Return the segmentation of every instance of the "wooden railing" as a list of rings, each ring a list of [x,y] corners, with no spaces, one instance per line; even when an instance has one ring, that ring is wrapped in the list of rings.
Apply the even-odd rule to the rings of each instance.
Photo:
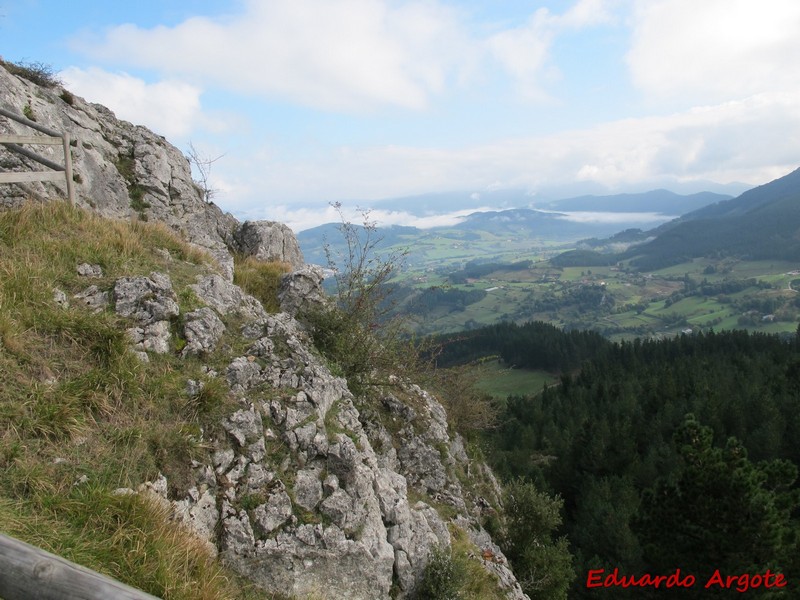
[[[0,534],[0,599],[9,600],[158,600],[156,597],[121,583],[108,577],[11,537]]]
[[[39,181],[66,181],[67,196],[71,205],[75,205],[75,198],[70,147],[71,143],[69,132],[59,133],[13,112],[0,108],[0,114],[19,123],[45,134],[45,136],[29,135],[16,135],[0,134],[0,145],[11,151],[26,157],[53,170],[50,171],[18,172],[0,172],[0,183],[19,183]],[[33,145],[62,145],[64,154],[64,166],[41,156],[21,146],[20,144]]]

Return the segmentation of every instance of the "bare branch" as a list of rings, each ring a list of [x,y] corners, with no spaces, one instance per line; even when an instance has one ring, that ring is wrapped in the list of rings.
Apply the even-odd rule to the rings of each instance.
[[[214,158],[210,158],[206,155],[200,153],[194,146],[191,141],[189,144],[189,150],[186,157],[193,169],[197,175],[197,179],[193,179],[195,183],[200,189],[206,202],[210,203],[217,194],[219,190],[211,187],[210,180],[211,165],[220,159],[225,156],[225,153]]]

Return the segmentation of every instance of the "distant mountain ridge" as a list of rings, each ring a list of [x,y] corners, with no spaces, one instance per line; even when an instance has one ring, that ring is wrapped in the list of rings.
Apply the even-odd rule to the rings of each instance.
[[[375,234],[381,241],[381,247],[404,245],[412,249],[435,238],[452,239],[454,243],[465,243],[487,237],[544,242],[572,242],[584,238],[609,236],[625,229],[635,228],[646,229],[667,221],[674,216],[699,209],[708,204],[730,199],[730,196],[708,192],[697,193],[685,196],[665,190],[654,190],[644,193],[603,196],[585,196],[545,202],[539,209],[528,206],[498,210],[476,211],[464,217],[455,225],[423,229],[410,226],[396,225],[378,228]],[[311,263],[326,264],[325,246],[335,249],[341,241],[338,224],[329,223],[297,233],[297,238],[306,259]],[[434,194],[411,198],[403,208],[409,212],[417,214],[434,209],[433,201],[440,200],[439,214],[459,208],[458,199],[465,199],[465,194],[453,192],[449,194]],[[508,190],[492,192],[486,199],[490,203],[507,204],[513,201],[530,201],[531,197],[519,191]],[[386,205],[379,203],[374,207],[401,209],[398,200]]]
[[[631,248],[621,255],[621,259],[630,258],[635,266],[648,270],[679,263],[691,258],[714,255],[754,259],[800,260],[800,168],[785,176],[750,190],[733,199],[718,202],[687,214],[654,230],[655,239]]]
[[[548,202],[540,207],[559,211],[592,211],[615,212],[655,212],[674,215],[682,215],[709,205],[730,199],[733,196],[711,192],[703,192],[687,195],[681,195],[665,189],[660,189],[647,192],[634,194],[630,193],[607,196],[596,196],[590,195]]]

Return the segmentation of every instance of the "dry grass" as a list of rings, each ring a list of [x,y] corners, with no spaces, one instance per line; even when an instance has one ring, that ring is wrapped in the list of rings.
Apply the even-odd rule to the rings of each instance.
[[[280,262],[268,262],[259,260],[253,257],[237,257],[235,261],[234,278],[234,283],[239,286],[245,291],[259,300],[268,312],[275,313],[280,310],[277,295],[282,275],[289,272],[291,268],[288,263]]]
[[[45,204],[29,203],[18,209],[0,212],[0,530],[165,599],[262,598],[239,583],[207,554],[204,545],[168,519],[164,508],[138,496],[116,496],[111,493],[116,487],[133,487],[164,472],[174,493],[181,493],[189,483],[190,459],[207,460],[209,449],[200,440],[200,431],[213,432],[222,413],[236,405],[225,389],[203,374],[199,360],[178,358],[177,353],[151,357],[151,362],[143,365],[128,349],[124,331],[130,325],[109,310],[94,314],[74,301],[68,309],[55,304],[53,288],[64,289],[68,298],[92,284],[109,291],[117,277],[168,272],[180,299],[186,285],[205,272],[209,257],[178,238],[163,224],[113,222],[59,201]],[[104,277],[88,280],[76,274],[78,263],[100,264]],[[203,395],[191,399],[184,393],[187,378],[209,383]],[[167,249],[170,258],[155,249]]]

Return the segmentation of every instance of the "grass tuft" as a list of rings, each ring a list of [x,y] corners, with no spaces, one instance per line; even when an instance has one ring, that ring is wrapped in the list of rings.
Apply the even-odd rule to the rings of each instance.
[[[269,262],[250,257],[243,258],[237,257],[235,261],[234,274],[234,283],[261,302],[267,312],[276,313],[280,311],[280,306],[277,295],[282,275],[287,273],[292,269],[288,263],[280,262]]]

